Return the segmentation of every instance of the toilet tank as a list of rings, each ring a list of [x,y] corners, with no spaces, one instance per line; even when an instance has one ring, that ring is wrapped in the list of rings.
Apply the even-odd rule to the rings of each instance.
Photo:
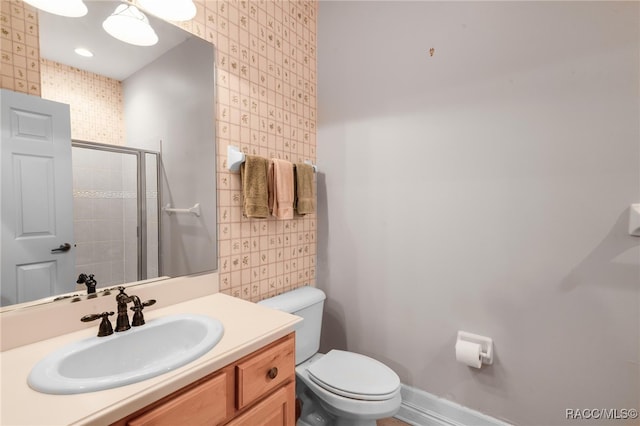
[[[323,308],[324,301],[326,297],[322,290],[312,287],[305,286],[259,302],[260,305],[287,312],[302,317],[303,321],[299,322],[295,328],[296,335],[295,340],[296,351],[295,355],[296,365],[305,361],[318,352],[319,348]]]

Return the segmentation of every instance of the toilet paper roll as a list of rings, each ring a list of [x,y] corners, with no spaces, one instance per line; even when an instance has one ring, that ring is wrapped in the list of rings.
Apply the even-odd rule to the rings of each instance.
[[[455,345],[456,353],[456,360],[471,367],[480,368],[482,364],[481,355],[481,345],[477,343],[470,342],[468,341],[458,340]]]

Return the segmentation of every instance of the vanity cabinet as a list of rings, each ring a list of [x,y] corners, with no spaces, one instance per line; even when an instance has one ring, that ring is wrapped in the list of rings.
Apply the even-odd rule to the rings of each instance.
[[[265,426],[271,426],[294,425],[295,421],[294,417],[295,413],[295,382],[289,382],[288,384],[280,388],[269,396],[241,415],[231,421],[227,426],[254,426],[258,425]]]
[[[164,426],[187,425],[270,426],[295,426],[295,350],[294,333],[286,336],[168,396],[116,422],[111,426]]]
[[[212,425],[221,424],[233,413],[232,398],[228,398],[228,385],[233,380],[229,371],[224,371],[199,381],[195,384],[173,394],[163,400],[156,406],[145,408],[143,413],[135,416],[124,423],[116,423],[132,426],[169,425]]]

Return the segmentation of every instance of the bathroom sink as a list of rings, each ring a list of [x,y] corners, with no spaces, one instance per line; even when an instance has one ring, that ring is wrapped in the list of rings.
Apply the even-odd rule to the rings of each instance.
[[[204,315],[186,314],[178,314],[147,321],[145,325],[104,337],[93,337],[69,344],[50,354],[36,364],[29,375],[28,384],[34,390],[50,394],[73,394],[97,391],[135,383],[164,373],[184,365],[204,355],[220,341],[225,329],[219,320]]]

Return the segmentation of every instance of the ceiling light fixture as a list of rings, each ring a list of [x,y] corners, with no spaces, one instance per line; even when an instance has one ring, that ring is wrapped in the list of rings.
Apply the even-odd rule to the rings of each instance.
[[[150,46],[158,43],[158,37],[153,29],[150,25],[147,17],[134,6],[126,4],[121,4],[115,10],[103,23],[103,27],[106,32],[118,40],[131,44],[141,46]]]
[[[187,21],[193,19],[196,14],[196,6],[192,0],[138,0],[138,4],[144,9],[150,13],[162,19],[170,21]]]
[[[74,52],[77,54],[84,57],[93,57],[93,53],[89,50],[85,48],[79,47],[74,50]]]
[[[58,0],[54,1],[50,0],[23,0],[24,2],[41,10],[52,14],[69,17],[80,17],[86,15],[88,11],[87,7],[82,0]]]

